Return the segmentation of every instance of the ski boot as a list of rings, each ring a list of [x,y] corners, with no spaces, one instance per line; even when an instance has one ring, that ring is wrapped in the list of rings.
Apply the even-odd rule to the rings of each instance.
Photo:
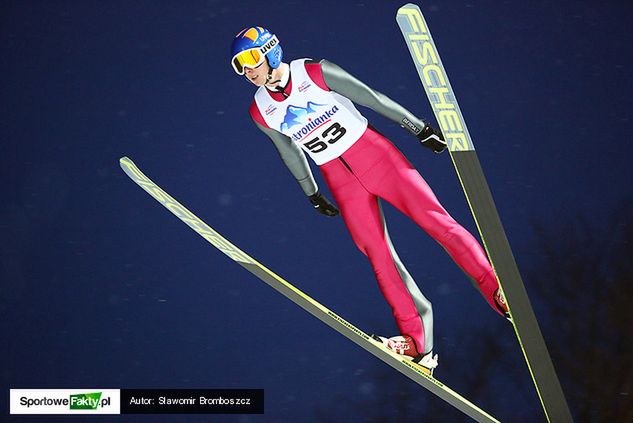
[[[433,371],[438,366],[438,355],[431,352],[425,354],[419,353],[415,344],[411,336],[407,335],[396,336],[389,338],[387,338],[375,335],[371,335],[373,339],[383,344],[387,348],[418,365],[423,372],[432,377]]]
[[[504,296],[499,288],[498,288],[493,295],[494,302],[498,309],[505,317],[508,321],[512,322],[511,315],[510,317],[509,309]]]

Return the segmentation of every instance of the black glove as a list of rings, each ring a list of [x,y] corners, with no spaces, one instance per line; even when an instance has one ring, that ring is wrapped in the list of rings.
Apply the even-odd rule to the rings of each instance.
[[[321,193],[317,191],[318,192],[308,197],[311,203],[318,212],[324,215],[332,217],[339,215],[339,210],[325,197]]]
[[[425,122],[425,125],[421,132],[416,136],[420,141],[421,145],[431,149],[436,153],[441,153],[448,147],[441,132],[433,127],[429,124]]]

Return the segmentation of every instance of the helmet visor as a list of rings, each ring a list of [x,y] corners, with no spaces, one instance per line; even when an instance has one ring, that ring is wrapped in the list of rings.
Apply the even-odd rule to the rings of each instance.
[[[262,46],[242,51],[236,54],[232,59],[231,63],[236,73],[240,75],[244,75],[244,68],[247,67],[253,68],[259,66],[265,60],[265,55],[275,47],[279,43],[275,35]]]
[[[244,75],[244,67],[248,67],[253,68],[261,64],[265,57],[260,48],[255,48],[241,52],[234,56],[232,61],[232,65],[236,73],[240,75]]]

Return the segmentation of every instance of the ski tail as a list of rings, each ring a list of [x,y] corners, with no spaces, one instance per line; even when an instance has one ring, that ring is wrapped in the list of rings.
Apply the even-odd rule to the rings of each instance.
[[[551,422],[564,423],[573,421],[572,417],[528,297],[495,205],[464,119],[426,22],[418,6],[408,3],[399,9],[396,19],[404,37],[420,79],[448,145],[449,152],[485,248],[509,307],[515,331],[547,419]]]
[[[498,423],[499,421],[433,377],[428,375],[418,366],[390,351],[370,336],[307,295],[287,281],[264,266],[233,244],[204,222],[151,180],[127,157],[120,158],[120,164],[125,173],[137,184],[172,213],[211,244],[267,284],[317,318],[332,328],[406,376],[478,422],[483,423]]]

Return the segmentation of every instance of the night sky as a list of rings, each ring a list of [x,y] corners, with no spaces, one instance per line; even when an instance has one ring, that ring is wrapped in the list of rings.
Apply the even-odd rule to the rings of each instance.
[[[240,248],[364,331],[394,336],[397,329],[365,257],[356,249],[342,221],[316,214],[268,139],[251,124],[247,109],[256,88],[232,72],[229,49],[233,36],[245,26],[262,25],[276,33],[284,49],[284,61],[305,57],[332,61],[418,115],[435,121],[394,17],[400,1],[169,1],[19,0],[0,4],[0,282],[2,420],[8,416],[8,388],[265,388],[266,414],[250,416],[121,416],[97,420],[229,422],[344,421],[378,421],[381,415],[401,421],[463,421],[463,415],[303,311],[206,243],[130,181],[119,167],[118,158],[128,155],[153,180]],[[599,223],[631,194],[631,158],[633,6],[625,1],[428,1],[420,3],[457,96],[520,269],[529,269],[536,259],[534,221],[552,226],[580,215]],[[434,305],[438,368],[435,376],[503,421],[528,422],[545,421],[511,326],[494,313],[436,242],[389,205],[386,212],[391,236],[404,263]],[[473,233],[477,231],[448,154],[434,155],[400,127],[369,110],[359,110],[407,155],[451,214]],[[591,395],[560,377],[572,411]],[[496,346],[484,373],[473,356],[493,340]],[[532,295],[534,279],[524,278],[537,315],[547,317],[549,304]],[[564,325],[560,320],[540,320],[548,343]],[[18,421],[64,421],[68,418],[35,417]],[[324,180],[312,165],[321,190],[328,195]],[[580,357],[554,356],[554,364]],[[484,377],[485,389],[473,387]]]

